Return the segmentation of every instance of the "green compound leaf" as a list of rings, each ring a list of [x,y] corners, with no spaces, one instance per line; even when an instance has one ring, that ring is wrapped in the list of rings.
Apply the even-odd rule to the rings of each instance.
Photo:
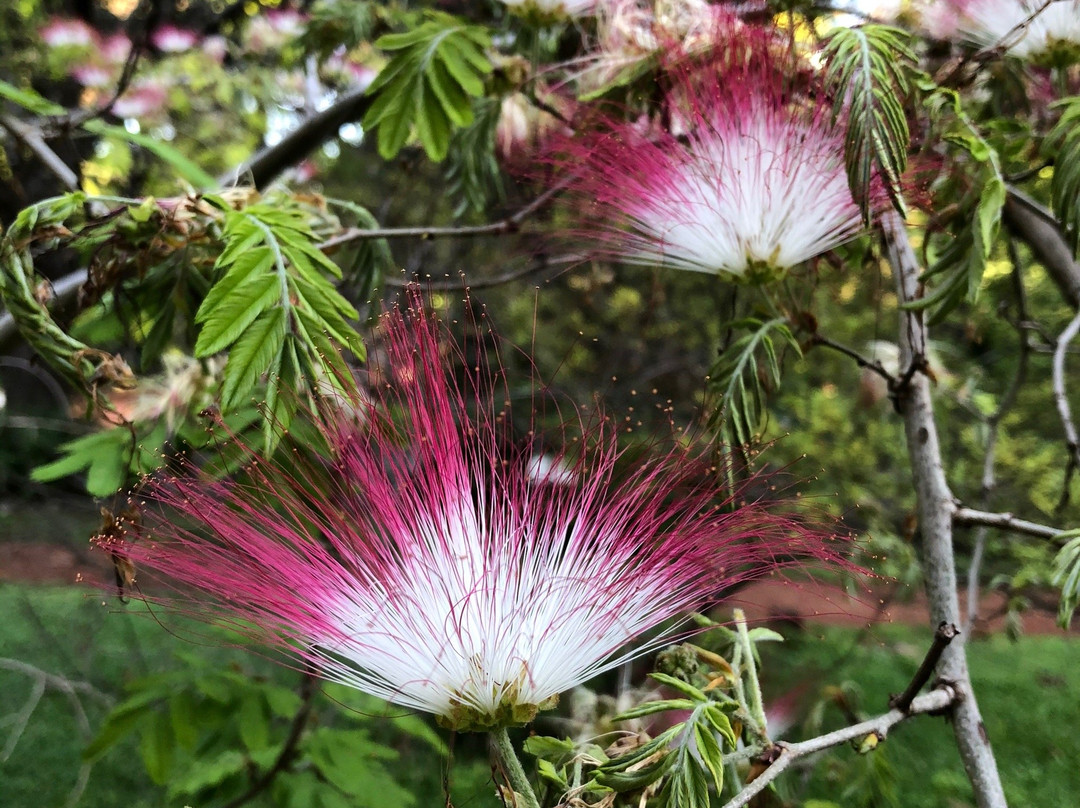
[[[1052,583],[1061,586],[1061,596],[1058,615],[1058,625],[1064,630],[1068,630],[1074,613],[1080,599],[1080,529],[1066,532],[1061,538],[1072,537],[1061,549],[1055,558],[1054,565],[1055,570]]]
[[[447,190],[454,205],[453,217],[459,218],[468,211],[479,213],[487,209],[493,200],[502,200],[505,195],[501,169],[495,155],[495,140],[496,128],[501,115],[502,105],[498,98],[482,98],[473,103],[474,120],[471,124],[455,132],[451,140],[445,177],[447,182]]]
[[[1051,106],[1062,109],[1062,115],[1043,144],[1043,154],[1054,160],[1054,169],[1051,184],[1051,196],[1053,208],[1058,217],[1065,235],[1076,257],[1080,258],[1080,95],[1060,100]]]
[[[741,336],[722,352],[710,372],[709,392],[716,397],[717,405],[710,419],[710,426],[720,431],[725,441],[746,444],[752,440],[764,417],[766,402],[766,385],[779,386],[781,374],[778,348],[791,347],[801,356],[801,351],[785,317],[764,321],[754,318],[746,318],[733,324],[733,329],[746,329],[748,333]]]
[[[938,323],[963,301],[973,302],[977,299],[985,269],[997,240],[1007,191],[997,152],[963,111],[959,95],[950,89],[934,87],[926,103],[935,119],[947,115],[945,141],[959,148],[972,169],[965,176],[966,189],[960,200],[947,238],[922,280],[937,278],[929,293],[922,298],[902,305],[907,310],[930,310],[930,325]]]
[[[304,385],[312,392],[326,379],[345,378],[347,372],[338,345],[362,359],[365,346],[351,322],[359,316],[354,307],[337,291],[333,282],[341,277],[341,269],[321,252],[319,238],[311,229],[306,211],[286,198],[273,198],[234,211],[221,200],[208,199],[224,211],[223,248],[215,265],[216,279],[194,318],[202,326],[194,350],[198,358],[229,351],[220,399],[226,413],[243,405],[260,380],[266,377],[266,450],[272,449],[280,429],[286,428],[295,410],[296,398],[282,392]]]
[[[908,35],[900,29],[879,25],[865,25],[852,28],[838,27],[826,39],[824,57],[828,64],[825,81],[837,103],[833,112],[833,122],[846,110],[848,116],[848,125],[845,141],[845,165],[853,198],[860,208],[866,222],[870,217],[870,190],[875,168],[883,181],[892,203],[898,212],[905,214],[901,185],[901,178],[906,167],[910,134],[902,100],[911,87],[905,70],[916,60],[908,44]]]
[[[111,496],[124,486],[127,481],[129,465],[133,450],[133,440],[131,431],[121,427],[89,434],[64,443],[59,448],[63,455],[58,460],[35,468],[31,473],[31,479],[38,482],[50,482],[84,470],[87,474],[86,486],[89,493],[97,497]]]
[[[426,22],[405,33],[385,35],[375,42],[376,47],[395,53],[368,90],[374,100],[363,120],[364,129],[377,130],[379,154],[385,159],[393,158],[405,144],[410,134],[414,132],[430,159],[441,162],[447,155],[453,130],[470,124],[473,120],[472,99],[483,95],[485,78],[492,72],[492,66],[485,55],[485,50],[490,47],[490,36],[485,28],[468,24],[450,15],[431,11]]]

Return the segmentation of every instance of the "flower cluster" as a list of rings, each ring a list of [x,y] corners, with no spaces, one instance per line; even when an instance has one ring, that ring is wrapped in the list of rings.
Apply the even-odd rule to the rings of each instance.
[[[597,0],[500,0],[505,6],[520,13],[529,14],[545,19],[564,19],[581,17],[592,13],[597,4]]]
[[[1013,56],[1023,59],[1058,61],[1069,63],[1080,61],[1080,0],[1059,0],[1049,3],[1038,0],[945,0],[925,4],[922,13],[923,25],[931,35],[941,39],[961,39],[982,47],[1000,47]]]
[[[79,19],[53,18],[39,33],[55,66],[65,71],[85,88],[81,102],[85,105],[99,104],[108,99],[119,81],[125,64],[131,55],[133,44],[125,34],[119,33],[103,36]],[[144,118],[164,110],[168,102],[169,89],[176,83],[176,76],[160,74],[144,76],[127,87],[119,98],[113,100],[109,111],[121,118]],[[163,57],[185,53],[199,47],[204,56],[218,63],[224,58],[225,40],[219,36],[201,38],[196,32],[171,25],[161,25],[150,34],[150,44]]]
[[[245,482],[208,481],[191,470],[152,482],[143,490],[143,526],[98,539],[110,553],[214,597],[218,615],[276,644],[323,676],[401,705],[433,713],[446,727],[477,730],[527,722],[575,684],[657,646],[659,638],[630,649],[627,643],[661,624],[714,599],[738,582],[811,558],[836,559],[836,548],[820,534],[757,503],[717,503],[709,469],[677,448],[656,459],[628,463],[603,420],[579,441],[580,451],[537,463],[539,440],[510,441],[508,413],[497,405],[498,374],[477,374],[456,382],[445,364],[447,341],[437,320],[420,310],[419,294],[412,295],[412,308],[383,315],[388,367],[359,419],[353,408],[329,407],[316,420],[328,450],[323,460],[252,461]]]
[[[755,282],[773,280],[795,266],[849,240],[862,231],[862,217],[851,196],[843,162],[844,130],[834,122],[823,94],[800,93],[799,80],[813,81],[812,75],[801,75],[795,57],[766,30],[743,25],[709,60],[694,59],[676,68],[663,124],[653,121],[607,121],[604,132],[563,142],[565,171],[578,173],[574,189],[586,203],[592,229],[610,255],[626,261],[716,274],[728,279]],[[875,205],[885,200],[880,189],[871,191]]]

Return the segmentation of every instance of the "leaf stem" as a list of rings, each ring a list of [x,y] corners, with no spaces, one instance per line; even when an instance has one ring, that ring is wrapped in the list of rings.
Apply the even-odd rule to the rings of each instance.
[[[523,798],[525,808],[540,808],[539,801],[523,768],[511,742],[506,727],[499,727],[490,733],[491,740],[497,755],[503,766],[503,770],[513,790]]]
[[[752,717],[759,729],[761,736],[767,739],[767,721],[764,710],[762,694],[756,668],[753,645],[749,637],[745,613],[740,609],[735,609],[734,614],[741,651],[745,659],[743,667],[746,673],[749,686],[748,703]]]

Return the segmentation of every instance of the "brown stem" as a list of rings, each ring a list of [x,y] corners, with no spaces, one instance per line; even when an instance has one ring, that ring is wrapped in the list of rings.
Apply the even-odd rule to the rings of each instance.
[[[960,632],[955,625],[942,622],[935,632],[932,644],[916,673],[903,693],[891,699],[889,703],[890,707],[906,713],[910,708],[915,697],[926,684],[938,664],[945,649]]]

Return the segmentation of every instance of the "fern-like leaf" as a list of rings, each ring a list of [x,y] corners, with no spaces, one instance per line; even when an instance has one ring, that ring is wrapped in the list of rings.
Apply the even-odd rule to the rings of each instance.
[[[303,211],[280,199],[233,210],[223,201],[207,197],[224,210],[224,247],[216,266],[218,276],[194,318],[201,326],[194,354],[203,358],[228,349],[229,354],[221,394],[221,406],[226,413],[241,406],[262,377],[267,376],[267,451],[272,446],[276,432],[268,426],[287,427],[296,399],[281,393],[305,381],[312,390],[324,379],[343,378],[344,369],[335,342],[362,358],[364,350],[360,337],[350,322],[358,316],[354,308],[338,293],[330,279],[340,279],[341,270],[318,249],[319,239],[310,228]]]
[[[901,177],[906,167],[910,135],[902,98],[910,90],[905,68],[916,59],[907,42],[907,34],[900,29],[879,25],[865,25],[853,28],[838,27],[827,39],[824,54],[828,64],[825,81],[837,102],[833,112],[833,122],[846,110],[849,116],[845,144],[845,165],[853,198],[859,206],[866,221],[870,218],[871,186],[875,167],[894,206],[902,214],[906,213],[901,188]]]
[[[910,310],[931,310],[930,324],[937,324],[962,301],[974,302],[977,298],[985,269],[997,240],[1006,194],[1006,184],[1001,170],[999,155],[964,112],[959,95],[954,90],[935,88],[926,101],[934,118],[947,116],[944,140],[959,148],[973,169],[962,178],[965,185],[949,235],[923,280],[938,278],[932,292],[920,299],[903,305]]]
[[[766,402],[766,386],[779,386],[781,373],[778,347],[789,346],[802,355],[799,346],[789,327],[787,319],[782,317],[765,321],[749,318],[736,322],[732,327],[748,331],[722,352],[710,372],[710,391],[718,397],[717,406],[711,418],[711,425],[719,431],[727,443],[747,444],[752,440],[764,417]]]
[[[1074,254],[1080,259],[1080,96],[1074,96],[1057,102],[1053,105],[1062,109],[1061,117],[1046,140],[1043,149],[1045,155],[1053,159],[1054,169],[1051,185],[1052,205]]]
[[[1080,599],[1080,530],[1073,530],[1063,535],[1072,537],[1061,549],[1056,556],[1054,564],[1055,572],[1052,580],[1053,584],[1061,586],[1061,596],[1058,615],[1058,624],[1063,630],[1068,630],[1074,613]]]
[[[449,158],[445,175],[450,195],[455,204],[454,215],[456,219],[470,210],[479,213],[487,209],[492,200],[504,197],[501,171],[495,156],[495,134],[501,112],[501,104],[497,98],[485,98],[474,102],[474,120],[472,124],[455,132],[450,144]]]
[[[446,157],[453,128],[469,125],[473,119],[471,99],[484,95],[484,80],[493,70],[484,52],[490,45],[490,36],[485,28],[468,24],[448,14],[432,12],[426,22],[405,33],[384,35],[375,42],[376,47],[395,53],[367,91],[375,99],[363,120],[364,129],[378,130],[378,151],[385,160],[397,154],[414,131],[428,156],[437,163]]]

